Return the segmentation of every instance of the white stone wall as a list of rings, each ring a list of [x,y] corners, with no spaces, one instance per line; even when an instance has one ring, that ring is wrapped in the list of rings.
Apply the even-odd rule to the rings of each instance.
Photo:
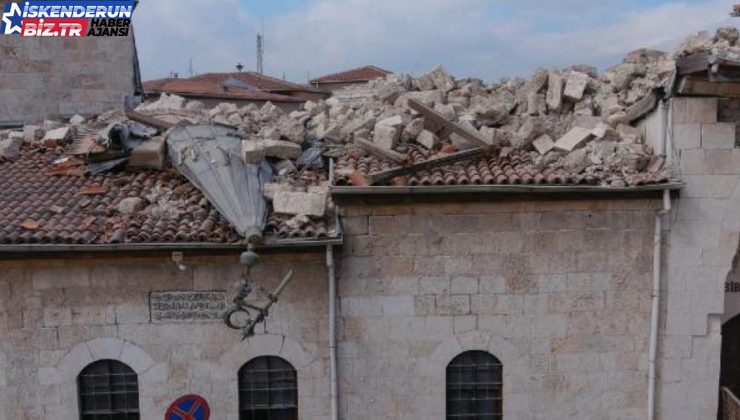
[[[673,202],[669,222],[665,265],[663,319],[661,328],[658,408],[661,419],[716,419],[718,397],[722,319],[724,308],[724,284],[737,251],[740,222],[740,190],[738,186],[740,171],[740,149],[735,149],[735,122],[717,122],[717,98],[673,98],[671,102],[672,133],[674,168],[688,185]]]
[[[122,108],[125,95],[133,96],[134,90],[134,54],[133,37],[36,38],[32,37],[0,36],[0,121],[18,121],[33,122],[52,117],[71,116],[76,113],[83,114],[96,113],[113,108]]]
[[[210,405],[213,419],[237,420],[237,372],[249,359],[264,355],[280,356],[293,364],[298,376],[300,419],[323,419],[328,416],[329,406],[326,270],[324,253],[275,256],[263,255],[260,264],[253,270],[255,287],[271,291],[289,268],[297,270],[294,280],[271,312],[267,325],[268,334],[241,341],[240,332],[228,329],[221,321],[193,323],[150,323],[148,300],[149,292],[160,290],[227,290],[231,296],[239,276],[238,255],[227,257],[192,257],[185,254],[186,271],[178,270],[167,256],[143,258],[96,258],[92,259],[0,261],[0,419],[78,420],[76,377],[83,368],[94,360],[112,358],[128,364],[138,375],[140,390],[140,407],[143,419],[161,419],[167,407],[178,397],[192,393],[203,396]]]
[[[647,357],[654,215],[661,202],[656,200],[621,200],[501,201],[372,206],[344,205],[345,247],[341,264],[340,297],[341,328],[339,345],[341,410],[346,419],[439,419],[445,416],[445,368],[450,361],[464,350],[486,350],[498,357],[504,365],[504,419],[643,419],[647,409]]]

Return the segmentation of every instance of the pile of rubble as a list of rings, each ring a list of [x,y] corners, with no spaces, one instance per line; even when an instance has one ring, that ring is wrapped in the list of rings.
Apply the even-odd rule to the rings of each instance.
[[[230,135],[242,143],[239,158],[244,165],[269,163],[272,179],[263,186],[263,194],[278,222],[272,224],[300,228],[313,220],[331,217],[334,208],[328,193],[330,177],[337,183],[357,185],[403,185],[435,168],[440,178],[455,170],[453,163],[482,158],[524,162],[532,168],[550,168],[550,175],[562,170],[571,175],[562,181],[619,187],[638,184],[636,174],[650,174],[655,183],[669,180],[670,174],[644,140],[638,114],[633,112],[648,96],[665,85],[676,69],[675,59],[701,51],[740,59],[737,28],[720,28],[713,37],[704,32],[688,38],[673,55],[650,49],[633,50],[623,61],[600,74],[593,66],[576,65],[563,69],[538,69],[531,77],[506,79],[490,84],[478,79],[455,79],[440,66],[417,78],[396,74],[359,86],[349,87],[318,103],[309,101],[299,110],[288,113],[273,104],[241,106],[225,102],[209,110],[203,103],[163,93],[157,101],[140,105],[136,110],[113,111],[88,119],[76,115],[66,124],[48,120],[39,125],[0,131],[0,159],[16,159],[24,143],[29,147],[64,151],[66,158],[54,163],[60,172],[95,174],[127,167],[162,170],[168,167],[167,138],[177,126],[210,124],[230,128]],[[472,176],[474,183],[537,182],[537,177],[519,174],[505,177],[488,176],[485,167],[481,176]],[[166,203],[170,194],[163,192],[161,196],[144,199],[156,203],[163,218],[178,214]],[[368,155],[382,163],[358,172],[357,156]],[[132,200],[121,203],[121,213],[141,211],[142,203]],[[330,158],[340,158],[337,170],[330,174]],[[373,176],[390,170],[394,177]]]

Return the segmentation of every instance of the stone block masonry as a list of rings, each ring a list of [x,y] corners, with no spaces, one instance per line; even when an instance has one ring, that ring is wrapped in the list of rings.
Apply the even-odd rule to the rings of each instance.
[[[31,123],[51,117],[62,116],[68,118],[75,114],[97,113],[109,109],[122,107],[124,96],[134,94],[135,65],[133,36],[122,37],[41,38],[8,36],[0,37],[0,121],[22,121]]]
[[[647,381],[646,368],[650,306],[653,220],[660,200],[577,200],[573,201],[548,201],[476,202],[388,205],[343,205],[346,241],[340,273],[340,371],[343,418],[441,418],[445,411],[444,369],[453,357],[465,350],[487,350],[504,362],[504,417],[515,419],[550,418],[642,418],[646,409]]]

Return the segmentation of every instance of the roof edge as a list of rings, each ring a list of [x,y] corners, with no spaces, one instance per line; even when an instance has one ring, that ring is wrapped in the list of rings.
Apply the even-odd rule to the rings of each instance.
[[[236,251],[245,249],[245,244],[231,244],[184,242],[178,243],[140,243],[106,244],[26,244],[0,245],[0,254],[14,254],[30,252],[43,253],[70,252],[88,252],[141,251],[181,251],[196,250],[219,251]],[[255,250],[268,250],[272,251],[287,250],[302,248],[323,247],[330,245],[343,245],[343,237],[334,238],[302,240],[270,240],[261,245],[256,246]]]
[[[638,194],[652,191],[679,190],[686,186],[684,182],[677,181],[665,183],[628,187],[581,186],[579,185],[548,186],[526,185],[465,185],[443,186],[366,186],[362,187],[352,186],[331,186],[330,191],[333,196],[365,196],[372,195],[379,196],[457,194],[544,194],[577,193],[587,195],[600,195],[612,193],[627,194],[633,193]]]

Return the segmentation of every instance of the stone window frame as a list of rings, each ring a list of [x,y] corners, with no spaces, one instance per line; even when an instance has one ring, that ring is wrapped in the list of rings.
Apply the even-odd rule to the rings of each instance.
[[[137,374],[126,364],[116,359],[101,359],[93,362],[82,369],[78,375],[77,386],[78,398],[80,406],[80,418],[84,419],[93,418],[105,418],[110,414],[110,410],[114,410],[116,414],[128,419],[140,419],[141,413],[140,409],[139,396],[140,391]],[[97,379],[92,378],[104,376],[108,385],[104,393],[97,389],[100,384]],[[102,396],[106,396],[108,407],[104,409],[98,408],[98,399]],[[119,392],[114,391],[114,387],[119,388]],[[121,392],[121,387],[126,390]]]
[[[259,356],[252,359],[245,363],[238,371],[238,407],[240,419],[244,410],[250,412],[260,410],[269,411],[268,418],[284,418],[285,412],[276,417],[273,412],[282,411],[294,411],[290,415],[291,418],[298,418],[299,413],[298,408],[298,403],[299,399],[297,385],[297,372],[294,366],[284,359],[278,356],[269,355],[271,356]],[[281,387],[273,387],[273,381],[280,381],[280,376],[273,375],[276,371],[271,364],[283,365],[285,373],[289,370],[292,375],[291,382],[294,381],[295,387],[295,393],[289,398],[290,402],[295,404],[295,407],[284,407],[276,406],[272,400],[268,396],[268,405],[263,407],[250,406],[246,406],[246,401],[242,401],[242,390],[243,382],[249,383],[248,377],[255,373],[254,364],[263,361],[267,367],[266,374],[268,387],[267,392],[271,395],[273,391],[281,389]],[[282,386],[282,392],[293,389]],[[270,372],[274,372],[271,379]]]
[[[455,334],[440,342],[429,358],[418,361],[416,368],[419,389],[429,388],[427,383],[431,382],[431,398],[425,399],[427,414],[436,418],[444,418],[446,413],[446,369],[449,363],[457,356],[467,351],[476,350],[484,351],[494,355],[506,367],[503,371],[503,387],[502,391],[504,420],[526,417],[531,413],[531,407],[529,383],[530,379],[528,357],[517,350],[513,344],[504,338],[492,335],[489,331],[471,331],[463,334]]]
[[[99,338],[76,344],[61,360],[55,367],[39,367],[38,372],[40,385],[50,385],[59,387],[62,391],[61,405],[54,407],[49,407],[47,410],[62,418],[79,418],[80,414],[77,381],[78,375],[86,367],[99,360],[116,360],[129,366],[137,375],[139,382],[139,392],[142,392],[142,383],[146,381],[146,375],[156,364],[153,358],[143,349],[129,341],[113,338]],[[148,412],[144,409],[141,399],[139,407],[141,418],[147,418]]]

